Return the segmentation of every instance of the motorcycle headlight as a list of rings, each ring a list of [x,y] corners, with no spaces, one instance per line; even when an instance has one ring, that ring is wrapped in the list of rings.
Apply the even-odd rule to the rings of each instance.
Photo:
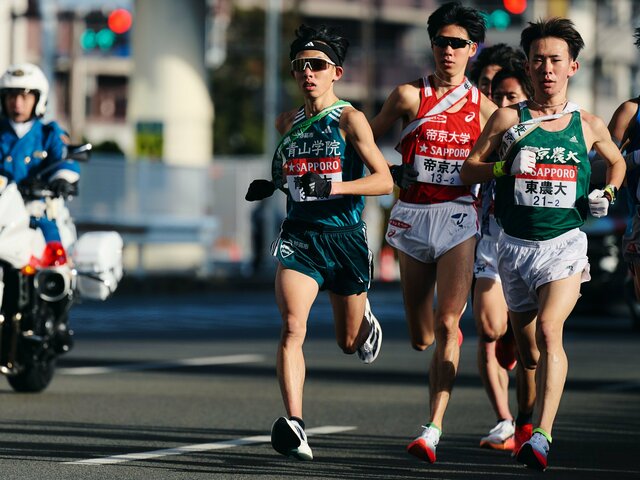
[[[71,272],[67,269],[44,269],[37,272],[34,278],[34,286],[38,294],[44,301],[55,302],[60,300],[71,293]]]

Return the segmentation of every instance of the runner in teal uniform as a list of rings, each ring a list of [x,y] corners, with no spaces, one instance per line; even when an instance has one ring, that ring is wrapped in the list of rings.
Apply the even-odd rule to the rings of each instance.
[[[534,95],[528,102],[512,107],[500,108],[490,119],[462,168],[461,175],[463,183],[472,184],[497,178],[496,217],[504,230],[499,239],[499,270],[521,360],[527,370],[536,372],[535,381],[536,399],[533,435],[517,452],[517,459],[529,467],[541,470],[546,468],[553,424],[557,413],[566,377],[568,364],[562,341],[564,323],[577,302],[581,282],[589,279],[585,234],[579,230],[588,211],[599,217],[606,214],[624,177],[625,169],[624,160],[601,119],[566,101],[568,79],[578,71],[577,56],[585,44],[570,20],[554,18],[531,23],[522,32],[521,45],[527,56],[527,68],[533,83]],[[590,166],[587,154],[593,147],[607,163],[606,186],[588,193]],[[494,150],[499,153],[500,162],[487,161]]]
[[[305,362],[302,350],[309,312],[320,290],[328,290],[333,309],[337,343],[346,354],[356,353],[365,364],[373,362],[381,349],[382,331],[370,308],[367,296],[371,275],[371,254],[367,245],[366,228],[361,218],[364,202],[363,195],[382,195],[392,192],[393,182],[387,163],[375,143],[366,117],[347,102],[339,100],[333,90],[334,82],[341,78],[348,41],[324,26],[317,29],[302,25],[297,31],[290,50],[291,72],[306,101],[301,108],[281,115],[277,121],[277,128],[284,135],[276,150],[272,164],[272,180],[256,180],[250,185],[246,200],[261,200],[281,188],[287,195],[287,215],[278,238],[273,244],[272,252],[279,262],[275,279],[276,297],[283,323],[277,358],[277,373],[287,415],[277,419],[272,426],[271,444],[278,453],[302,460],[311,460],[313,456],[307,441],[302,413]],[[365,165],[371,174],[364,177]]]

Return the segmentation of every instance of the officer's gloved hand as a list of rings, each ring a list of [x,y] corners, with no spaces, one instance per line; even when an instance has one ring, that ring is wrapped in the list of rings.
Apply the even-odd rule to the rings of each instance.
[[[308,172],[300,178],[302,189],[306,195],[323,199],[329,197],[332,189],[331,180],[321,176],[314,172]]]
[[[245,196],[245,200],[250,201],[255,201],[270,197],[274,193],[275,189],[275,184],[271,181],[263,179],[259,179],[252,181]]]
[[[71,183],[64,179],[58,178],[49,183],[49,187],[55,196],[59,197],[66,198],[77,195],[78,191],[77,182]]]
[[[400,165],[394,165],[390,166],[390,172],[392,176],[393,180],[396,185],[402,189],[407,189],[409,186],[417,181],[418,171],[410,164],[402,164]]]

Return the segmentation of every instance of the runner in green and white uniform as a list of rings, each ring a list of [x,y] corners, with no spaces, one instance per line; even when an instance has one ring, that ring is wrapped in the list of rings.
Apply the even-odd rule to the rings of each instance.
[[[291,72],[304,98],[304,105],[299,109],[281,114],[276,123],[283,137],[274,155],[271,180],[256,180],[250,185],[246,200],[258,200],[269,197],[277,187],[287,194],[287,217],[273,246],[273,254],[279,262],[275,282],[276,298],[282,319],[282,331],[277,356],[277,374],[287,416],[278,417],[271,428],[271,444],[278,453],[301,460],[311,460],[313,456],[306,437],[302,411],[305,364],[303,348],[309,312],[320,290],[328,289],[333,310],[337,343],[346,354],[356,354],[365,363],[373,362],[381,349],[382,331],[369,306],[367,295],[371,274],[371,256],[367,245],[366,230],[361,218],[365,195],[382,195],[392,192],[393,182],[387,163],[375,143],[371,129],[364,115],[349,104],[338,99],[333,90],[334,82],[341,79],[348,41],[326,26],[316,29],[301,25],[290,48]],[[364,177],[364,166],[371,174]]]
[[[497,178],[496,216],[504,231],[499,240],[499,271],[521,360],[528,371],[529,390],[537,392],[533,436],[517,451],[517,459],[529,467],[541,470],[546,468],[553,424],[557,413],[569,365],[561,340],[564,323],[578,300],[581,282],[588,279],[587,239],[579,229],[589,210],[593,216],[605,216],[623,180],[625,171],[624,160],[602,120],[566,101],[568,79],[578,71],[577,56],[585,44],[569,19],[554,18],[531,23],[522,32],[521,45],[527,56],[527,69],[533,82],[534,96],[524,105],[501,108],[492,116],[462,168],[461,175],[463,183],[472,184]],[[587,194],[590,172],[587,154],[593,147],[607,163],[606,186]],[[493,151],[498,151],[500,162],[486,162]]]
[[[496,182],[496,218],[506,234],[522,239],[539,241],[552,239],[581,226],[586,218],[588,210],[588,192],[591,169],[584,138],[579,106],[569,103],[563,111],[570,117],[569,124],[560,131],[546,131],[541,123],[529,123],[533,118],[526,101],[518,104],[520,123],[508,130],[503,139],[502,150],[514,145],[502,160],[509,164],[522,149],[535,153],[536,166],[534,173],[500,177]],[[510,143],[511,137],[517,140]]]

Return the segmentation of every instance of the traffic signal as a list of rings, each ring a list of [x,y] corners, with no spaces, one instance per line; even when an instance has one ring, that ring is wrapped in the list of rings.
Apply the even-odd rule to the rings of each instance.
[[[511,24],[511,16],[505,11],[501,9],[497,9],[490,13],[490,14],[483,12],[482,13],[485,19],[487,29],[506,30]]]
[[[132,18],[131,13],[127,10],[123,8],[119,8],[114,10],[109,14],[108,19],[108,26],[110,30],[116,34],[123,34],[127,32],[131,28],[132,24]]]
[[[99,11],[90,12],[85,18],[86,24],[86,28],[82,33],[80,39],[80,43],[84,51],[89,52],[96,51],[106,53],[117,56],[129,56],[129,34],[132,24],[132,17],[130,11],[120,8],[112,11],[107,15]]]
[[[527,5],[527,0],[503,0],[503,4],[506,11],[512,14],[519,15],[525,12]]]

